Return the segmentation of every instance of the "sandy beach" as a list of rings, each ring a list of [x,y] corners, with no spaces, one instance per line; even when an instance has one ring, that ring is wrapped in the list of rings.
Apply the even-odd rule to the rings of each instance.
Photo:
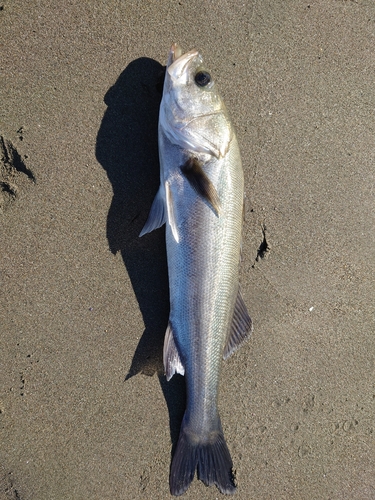
[[[163,375],[162,350],[169,309],[164,228],[138,239],[159,183],[157,127],[161,77],[171,43],[179,42],[184,49],[199,49],[219,88],[235,125],[242,155],[246,190],[246,207],[240,280],[243,296],[255,325],[251,339],[223,365],[220,390],[220,413],[236,476],[238,500],[375,500],[375,76],[375,3],[371,0],[206,1],[127,2],[120,0],[78,2],[4,0],[0,5],[0,426],[0,500],[92,500],[169,499],[169,467],[185,404],[184,379],[177,375],[168,383]],[[211,500],[225,496],[195,479],[183,499]]]

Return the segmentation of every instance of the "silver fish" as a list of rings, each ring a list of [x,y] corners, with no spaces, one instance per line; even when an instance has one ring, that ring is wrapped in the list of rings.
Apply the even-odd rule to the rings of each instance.
[[[218,393],[221,359],[227,359],[251,332],[252,323],[240,293],[238,280],[243,216],[244,182],[239,149],[234,131],[224,104],[217,91],[215,83],[210,74],[204,67],[202,57],[195,49],[183,54],[179,46],[174,43],[169,54],[159,118],[160,187],[140,236],[166,224],[166,239],[170,294],[170,315],[164,343],[164,366],[168,381],[176,372],[186,376],[187,402],[179,437],[170,472],[170,489],[172,494],[178,496],[187,490],[197,470],[199,479],[207,485],[215,484],[223,494],[232,494],[235,490],[231,456],[225,441],[218,411]]]

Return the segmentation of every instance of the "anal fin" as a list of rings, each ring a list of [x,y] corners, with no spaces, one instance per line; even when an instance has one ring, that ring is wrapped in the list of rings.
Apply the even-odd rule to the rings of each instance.
[[[168,382],[176,372],[179,374],[184,375],[185,371],[184,367],[181,361],[174,339],[173,335],[173,331],[170,322],[168,325],[165,336],[163,352],[163,360],[166,378]]]
[[[253,330],[252,322],[241,294],[240,290],[238,290],[231,327],[226,345],[224,349],[223,358],[225,360],[235,352],[249,336]]]

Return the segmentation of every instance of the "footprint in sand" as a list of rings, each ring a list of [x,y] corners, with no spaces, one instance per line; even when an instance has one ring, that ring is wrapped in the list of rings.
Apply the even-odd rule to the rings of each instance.
[[[18,197],[21,190],[20,187],[24,183],[23,179],[27,179],[33,183],[37,183],[33,173],[26,165],[24,161],[27,157],[22,158],[10,140],[5,139],[1,134],[0,136],[0,213],[4,212]],[[21,128],[18,132],[22,132]]]

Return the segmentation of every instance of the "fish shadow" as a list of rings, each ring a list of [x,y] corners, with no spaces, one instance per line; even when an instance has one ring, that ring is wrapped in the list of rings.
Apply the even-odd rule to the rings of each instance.
[[[159,185],[158,131],[158,118],[165,68],[151,58],[140,58],[131,62],[121,74],[114,85],[107,92],[103,100],[107,106],[97,135],[96,148],[96,157],[106,172],[113,188],[113,199],[108,213],[106,231],[109,247],[113,254],[120,252],[135,293],[143,318],[145,329],[136,349],[126,380],[139,373],[150,376],[157,373],[169,412],[171,439],[174,447],[177,440],[182,417],[185,407],[185,386],[183,377],[175,376],[170,382],[166,381],[163,368],[162,355],[164,337],[169,315],[169,290],[164,228],[158,230],[139,238],[139,234],[147,218],[150,207]],[[137,332],[127,332],[128,335],[137,334]]]

